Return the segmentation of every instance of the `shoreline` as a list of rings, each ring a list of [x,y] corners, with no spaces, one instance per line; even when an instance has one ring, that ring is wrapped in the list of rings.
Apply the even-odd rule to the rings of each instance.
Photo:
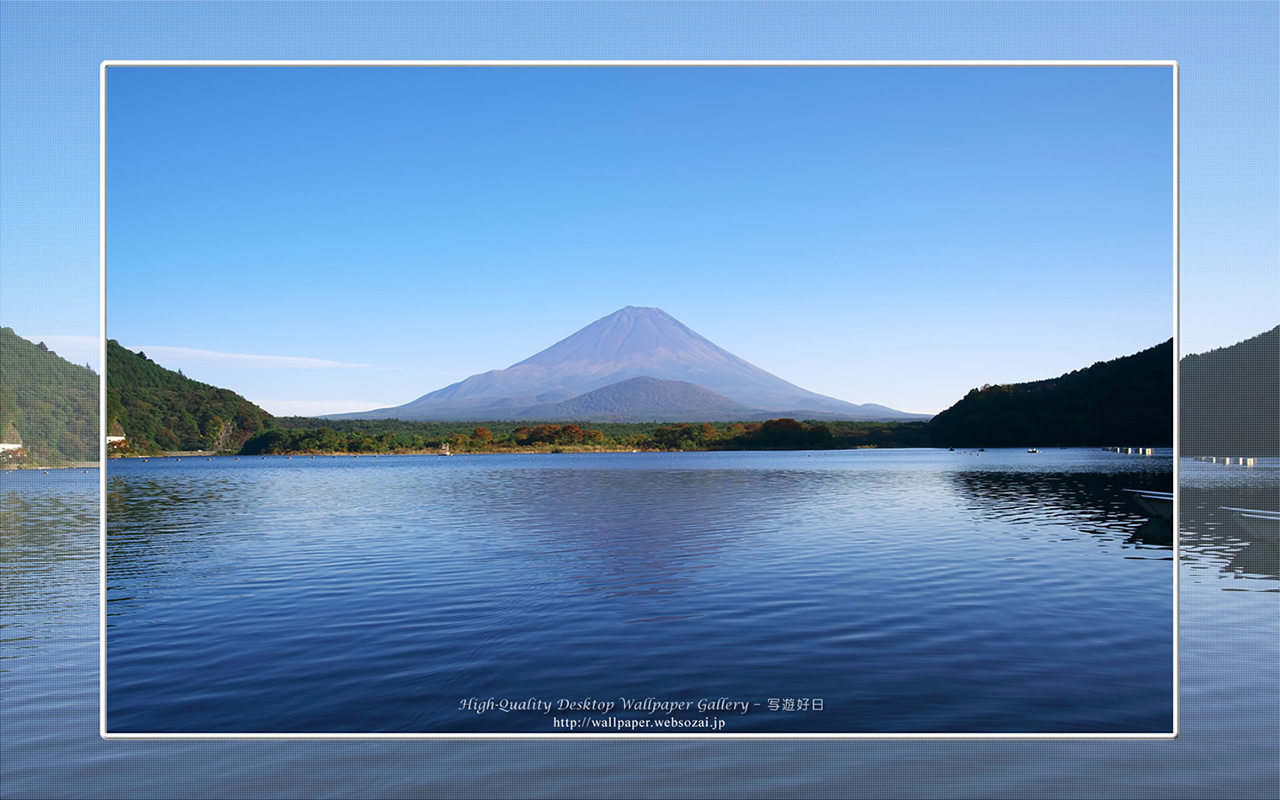
[[[147,459],[222,458],[246,459],[259,458],[310,458],[420,456],[552,455],[568,455],[626,453],[655,453],[672,454],[702,452],[755,452],[759,453],[778,452],[838,452],[872,450],[924,450],[953,451],[958,454],[972,452],[974,448],[959,449],[929,446],[859,444],[851,447],[797,448],[696,448],[686,449],[559,447],[552,449],[521,448],[444,452],[435,449],[423,450],[365,452],[335,451],[302,451],[246,454],[234,453],[217,453],[210,451],[172,451],[158,454],[142,455],[108,456],[108,461]],[[1066,447],[1040,448],[1046,450],[1108,450],[1094,446],[1072,446]],[[996,446],[988,449],[1024,451],[1024,447],[1008,446]],[[1172,449],[1167,447],[1150,448],[1156,450]]]
[[[144,459],[219,458],[233,458],[240,459],[282,457],[355,457],[404,456],[434,456],[525,455],[619,453],[702,452],[698,451],[659,450],[639,448],[577,448],[567,447],[554,449],[515,448],[444,453],[434,449],[430,450],[363,452],[337,451],[298,451],[266,454],[216,453],[209,451],[185,452],[179,451],[148,455],[110,456],[107,461]]]

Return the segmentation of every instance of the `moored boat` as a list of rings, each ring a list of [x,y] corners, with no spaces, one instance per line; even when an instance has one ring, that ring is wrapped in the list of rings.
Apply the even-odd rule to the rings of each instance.
[[[1234,516],[1244,529],[1253,536],[1273,542],[1280,541],[1280,511],[1228,507],[1222,506],[1221,510],[1233,512]]]
[[[1174,516],[1174,498],[1172,493],[1147,490],[1125,489],[1124,491],[1131,493],[1136,503],[1150,516],[1157,517],[1167,520],[1172,520]]]

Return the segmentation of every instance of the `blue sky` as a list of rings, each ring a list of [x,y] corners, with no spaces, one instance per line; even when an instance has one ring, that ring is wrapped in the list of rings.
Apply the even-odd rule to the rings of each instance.
[[[980,383],[1037,379],[1143,349],[1173,334],[1173,76],[1169,67],[965,67],[918,67],[109,67],[107,82],[108,335],[194,377],[236,389],[274,413],[325,413],[399,404],[474,373],[508,366],[624,305],[657,305],[736,354],[799,385],[847,400],[936,413]]]
[[[1054,70],[720,70],[697,73],[501,70],[406,75],[350,73],[320,88],[316,71],[234,83],[233,70],[156,72],[112,88],[110,335],[198,378],[234,388],[279,414],[400,403],[478,371],[505,367],[623,305],[658,305],[729,350],[793,382],[844,399],[936,412],[979,383],[1036,379],[1150,346],[1169,334],[1166,93],[1141,82],[1142,71]],[[77,4],[5,2],[0,110],[0,323],[96,367],[98,232],[98,63],[105,58],[441,59],[530,58],[1178,59],[1182,67],[1182,352],[1200,352],[1257,334],[1280,321],[1276,7],[1268,4],[864,3],[803,5],[651,4]],[[483,93],[460,84],[487,80]]]

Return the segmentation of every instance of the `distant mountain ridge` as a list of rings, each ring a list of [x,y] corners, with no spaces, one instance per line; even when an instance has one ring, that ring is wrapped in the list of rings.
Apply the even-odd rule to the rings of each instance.
[[[542,351],[505,369],[477,374],[400,406],[356,413],[327,415],[332,418],[398,418],[407,420],[552,419],[568,415],[585,420],[610,419],[622,414],[632,419],[697,421],[701,420],[763,418],[781,413],[808,418],[864,420],[925,419],[928,415],[913,415],[876,404],[858,405],[811,392],[768,373],[709,341],[660,309],[629,306],[592,323]],[[625,384],[637,378],[691,385],[708,394],[691,393],[689,389],[647,383]],[[612,392],[592,397],[586,396],[610,386],[619,386]]]
[[[971,390],[963,399],[934,417],[927,426],[932,441],[939,446],[967,447],[986,446],[1171,446],[1173,442],[1173,339],[1139,353],[1100,363],[1053,378],[1034,382],[988,386]]]
[[[928,423],[925,433],[933,446],[1035,446],[1078,445],[1162,446],[1172,442],[1172,340],[1144,351],[1045,380],[978,388]],[[1180,360],[1183,455],[1280,456],[1280,330],[1280,326],[1238,344]],[[113,340],[107,342],[108,433],[124,433],[141,445],[170,449],[232,449],[250,435],[277,424],[266,412],[235,393],[193,381],[126,350]],[[18,439],[45,463],[91,459],[97,455],[97,375],[17,336],[10,328],[0,328],[0,436]],[[803,413],[768,413],[738,406],[729,398],[688,382],[641,377],[622,380],[565,400],[527,406],[541,414],[608,422],[653,421],[663,422],[740,421],[786,417],[807,418]],[[650,417],[656,404],[666,407],[670,417]],[[382,419],[392,415],[349,415],[359,419]]]
[[[585,419],[622,422],[644,420],[695,422],[728,419],[745,419],[755,412],[723,396],[692,383],[662,380],[649,377],[637,377],[615,383],[562,402],[528,409],[530,415],[550,418]]]

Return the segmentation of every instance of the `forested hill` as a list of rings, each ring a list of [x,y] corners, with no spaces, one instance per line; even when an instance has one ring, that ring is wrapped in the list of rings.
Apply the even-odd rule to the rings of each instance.
[[[962,400],[933,418],[928,425],[932,441],[939,446],[967,447],[1014,446],[1171,446],[1173,442],[1173,353],[1171,340],[1136,354],[1104,362],[1051,379],[1025,383],[988,386],[971,390]]]
[[[1197,355],[1187,355],[1180,362],[1181,453],[1188,456],[1280,456],[1280,325],[1268,331],[1232,346]]]
[[[24,445],[25,460],[34,464],[55,465],[68,462],[97,460],[99,453],[98,375],[86,366],[72,364],[48,349],[43,342],[36,344],[20,337],[10,328],[0,328],[0,442]]]
[[[192,380],[152,362],[143,352],[133,353],[110,339],[107,344],[107,409],[109,434],[126,436],[132,450],[139,452],[181,450],[238,451],[247,439],[265,429],[271,418],[267,412],[234,392]]]

